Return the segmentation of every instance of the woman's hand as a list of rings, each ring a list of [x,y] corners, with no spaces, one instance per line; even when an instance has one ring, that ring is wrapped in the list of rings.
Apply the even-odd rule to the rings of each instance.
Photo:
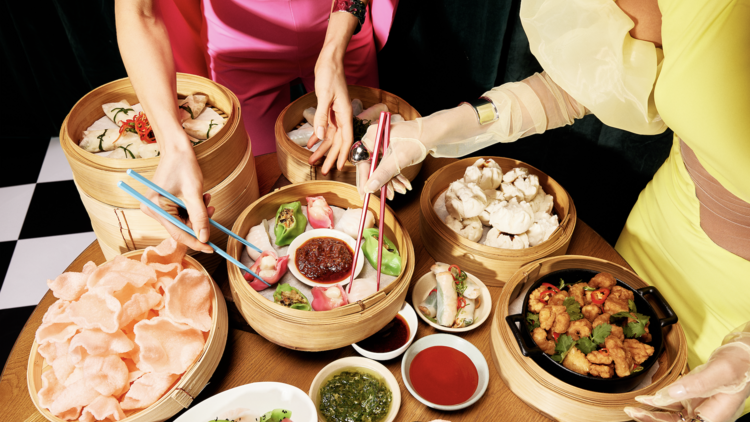
[[[651,396],[640,396],[635,399],[644,404],[663,409],[669,412],[651,412],[640,408],[626,407],[625,412],[631,417],[640,422],[675,422],[682,421],[677,411],[688,421],[692,419],[697,421],[714,422],[733,421],[738,418],[750,393],[750,333],[742,333],[739,338],[716,349],[707,362],[674,383]]]
[[[339,170],[343,169],[353,142],[353,122],[352,109],[345,76],[343,60],[349,41],[355,29],[359,23],[356,17],[349,13],[333,13],[330,17],[326,37],[315,67],[315,90],[318,101],[314,122],[314,133],[309,140],[307,145],[309,149],[318,142],[323,142],[309,159],[309,164],[313,165],[325,155],[328,155],[322,167],[323,174],[328,174],[335,162]]]
[[[146,197],[173,215],[179,218],[196,232],[198,240],[194,238],[142,204],[141,211],[160,222],[175,240],[195,250],[210,253],[214,252],[206,243],[210,233],[208,220],[214,212],[214,207],[209,207],[210,199],[210,194],[203,194],[203,177],[195,155],[184,132],[188,149],[175,149],[165,148],[162,152],[159,164],[152,181],[174,195],[182,199],[187,209],[187,219],[184,213],[180,216],[179,207],[152,190],[147,191]]]

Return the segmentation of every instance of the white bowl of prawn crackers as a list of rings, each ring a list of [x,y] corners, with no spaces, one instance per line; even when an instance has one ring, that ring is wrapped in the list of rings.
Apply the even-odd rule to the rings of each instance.
[[[81,272],[67,272],[48,282],[54,296],[60,299],[47,309],[32,345],[27,371],[28,387],[33,403],[44,418],[54,422],[76,420],[83,422],[109,419],[129,422],[164,421],[190,405],[214,373],[225,348],[228,329],[227,309],[220,289],[201,265],[185,253],[185,248],[168,238],[158,246],[125,253],[97,267],[93,262],[86,263]]]
[[[177,418],[175,422],[203,422],[216,421],[255,422],[267,413],[279,409],[290,421],[299,422],[318,422],[317,412],[313,401],[300,389],[291,385],[275,382],[257,382],[236,387],[211,397],[200,403]]]
[[[479,288],[480,292],[479,297],[474,301],[475,310],[474,308],[473,322],[469,325],[463,327],[457,328],[440,325],[435,318],[424,313],[431,311],[422,309],[429,295],[436,289],[437,281],[435,274],[431,271],[421,277],[414,286],[412,293],[412,304],[416,313],[424,322],[441,331],[456,333],[465,332],[475,329],[485,322],[491,314],[492,306],[492,300],[489,290],[483,282],[471,274],[465,273],[469,279]]]

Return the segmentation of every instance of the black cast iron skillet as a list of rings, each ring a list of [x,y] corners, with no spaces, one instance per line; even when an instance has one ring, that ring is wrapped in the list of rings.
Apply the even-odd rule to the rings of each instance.
[[[579,280],[587,282],[599,272],[586,269],[566,269],[552,272],[542,277],[533,283],[524,298],[522,313],[505,317],[507,321],[523,355],[529,357],[549,373],[561,380],[574,386],[587,390],[605,393],[619,393],[631,391],[640,383],[661,354],[664,347],[662,328],[676,323],[678,319],[671,307],[656,288],[652,286],[639,289],[634,289],[618,279],[616,284],[633,292],[638,313],[649,316],[650,320],[649,331],[652,336],[652,341],[648,344],[655,348],[654,354],[641,364],[643,370],[623,378],[615,376],[610,379],[605,379],[588,375],[582,375],[566,368],[561,364],[554,361],[537,346],[531,337],[525,317],[527,313],[529,295],[543,283],[547,282],[555,286],[559,285],[559,279],[563,279],[568,283],[573,283]],[[650,294],[666,316],[660,320],[653,307],[644,297]],[[520,322],[520,331],[515,322]]]

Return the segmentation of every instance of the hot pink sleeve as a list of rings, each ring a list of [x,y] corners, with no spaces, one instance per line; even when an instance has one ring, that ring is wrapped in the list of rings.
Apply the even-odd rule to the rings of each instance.
[[[379,50],[383,48],[387,41],[397,8],[399,0],[372,0],[371,9],[371,17],[373,25],[376,44]]]

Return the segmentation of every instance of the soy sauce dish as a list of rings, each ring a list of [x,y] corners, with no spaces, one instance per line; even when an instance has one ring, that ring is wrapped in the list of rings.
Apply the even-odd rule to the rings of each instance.
[[[416,335],[418,324],[417,314],[414,310],[408,303],[404,302],[400,311],[392,321],[377,333],[359,342],[351,345],[361,355],[367,358],[382,361],[393,359],[404,353],[412,343]]]
[[[434,334],[422,338],[412,344],[406,352],[402,361],[402,378],[409,392],[418,400],[429,407],[439,410],[449,411],[463,409],[477,402],[485,394],[489,380],[489,368],[483,355],[475,346],[458,336],[447,334]]]

